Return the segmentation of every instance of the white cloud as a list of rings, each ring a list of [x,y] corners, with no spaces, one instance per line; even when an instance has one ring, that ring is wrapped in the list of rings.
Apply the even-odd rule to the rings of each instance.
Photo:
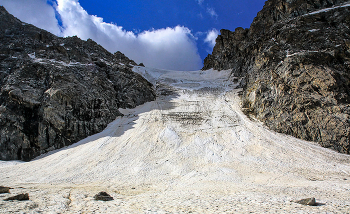
[[[207,35],[204,41],[209,44],[209,45],[211,49],[215,46],[216,42],[216,41],[217,36],[218,38],[219,32],[218,30],[214,28],[214,29],[211,30],[207,32]]]
[[[201,4],[205,1],[203,0],[196,0],[196,1],[199,5],[203,5]]]
[[[198,16],[200,19],[204,19],[204,17],[202,13],[199,13]]]
[[[120,51],[130,58],[134,60],[138,63],[143,62],[146,66],[164,69],[177,70],[196,70],[201,68],[202,64],[196,45],[195,38],[189,29],[182,26],[178,26],[171,28],[157,29],[141,32],[138,35],[131,31],[127,31],[120,26],[113,24],[103,22],[102,18],[88,14],[81,6],[78,0],[57,0],[56,10],[60,15],[63,25],[63,30],[61,34],[57,31],[59,27],[56,19],[53,21],[45,16],[55,17],[53,8],[39,12],[43,14],[38,17],[38,9],[30,7],[22,8],[21,2],[30,2],[32,6],[36,4],[42,6],[47,1],[41,0],[7,0],[14,3],[10,5],[15,5],[17,9],[21,7],[23,11],[28,10],[27,15],[20,19],[23,21],[32,23],[34,19],[40,19],[43,24],[41,27],[53,33],[65,36],[72,36],[76,35],[85,40],[90,38],[105,47],[108,51],[112,52]],[[0,0],[0,3],[8,1]],[[8,11],[13,13],[13,9]],[[46,4],[47,8],[51,7]]]
[[[177,70],[195,70],[201,68],[201,60],[193,36],[188,28],[180,26],[169,28],[146,31],[136,34],[130,31],[126,31],[122,27],[112,24],[103,22],[103,19],[98,17],[89,15],[80,5],[78,1],[66,0],[58,0],[58,7],[57,9],[61,16],[65,28],[64,35],[67,36],[77,35],[83,39],[91,38],[103,46],[109,51],[114,52],[119,50],[132,59],[139,63],[142,62],[147,66],[166,69]]]
[[[207,8],[207,12],[212,18],[216,18],[217,19],[218,18],[218,14],[216,12],[214,8],[209,7]]]
[[[195,33],[195,37],[197,41],[198,39],[198,37],[202,36],[207,33],[205,32],[203,32],[199,31]]]
[[[55,16],[55,12],[53,8],[49,5],[48,5],[46,0],[0,0],[0,5],[3,5],[6,9],[9,12],[16,17],[23,21],[34,25],[38,27],[46,30],[57,35],[60,34],[60,29],[58,25],[58,22]]]

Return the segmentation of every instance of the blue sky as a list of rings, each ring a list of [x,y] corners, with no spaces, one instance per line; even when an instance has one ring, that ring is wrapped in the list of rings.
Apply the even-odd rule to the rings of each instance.
[[[226,29],[233,30],[238,27],[248,28],[256,15],[262,9],[265,0],[248,0],[244,1],[232,0],[215,1],[211,0],[135,0],[63,0],[0,0],[0,5],[4,6],[8,11],[24,21],[40,27],[60,36],[71,36],[76,35],[83,39],[91,38],[111,52],[120,51],[139,63],[143,62],[146,66],[174,70],[196,70],[201,68],[203,60],[212,49],[220,29]]]

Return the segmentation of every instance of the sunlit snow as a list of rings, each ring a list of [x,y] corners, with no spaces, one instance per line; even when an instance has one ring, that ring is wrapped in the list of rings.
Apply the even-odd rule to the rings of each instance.
[[[350,183],[343,179],[350,179],[350,156],[338,153],[321,147],[315,143],[303,141],[295,138],[270,131],[258,122],[253,121],[243,114],[240,107],[239,89],[235,89],[239,82],[234,83],[230,71],[167,71],[135,66],[134,71],[140,74],[153,83],[157,91],[158,99],[132,109],[119,109],[125,115],[117,118],[103,132],[89,137],[71,146],[45,154],[28,163],[8,162],[0,162],[0,184],[15,187],[25,187],[45,212],[84,212],[145,213],[189,212],[204,213],[221,213],[230,212],[239,206],[242,212],[252,210],[261,213],[278,213],[282,209],[292,210],[296,207],[289,201],[305,197],[317,197],[323,203],[327,203],[322,209],[332,212],[346,209],[349,205]],[[104,203],[93,202],[92,195],[102,190],[107,191],[116,199],[112,202]],[[6,203],[6,209],[11,211],[13,205]],[[314,212],[311,208],[305,207],[304,212]]]

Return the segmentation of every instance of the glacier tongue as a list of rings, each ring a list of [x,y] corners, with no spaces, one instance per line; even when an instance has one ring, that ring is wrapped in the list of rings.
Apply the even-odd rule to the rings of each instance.
[[[20,186],[32,190],[35,200],[40,201],[40,194],[47,193],[47,202],[37,202],[46,206],[46,211],[69,212],[80,210],[91,212],[99,206],[92,202],[90,195],[99,188],[111,192],[119,205],[114,207],[102,205],[108,212],[123,211],[127,213],[154,212],[187,212],[191,211],[204,213],[223,212],[240,204],[248,203],[245,209],[263,212],[261,204],[269,206],[268,212],[279,210],[281,205],[293,208],[289,201],[295,198],[316,194],[325,202],[334,203],[334,200],[342,201],[340,207],[326,207],[329,211],[346,208],[345,198],[350,194],[350,183],[343,179],[350,179],[350,156],[341,154],[322,148],[311,142],[307,142],[270,131],[260,124],[247,118],[240,109],[239,89],[234,89],[235,85],[231,79],[231,71],[167,71],[134,66],[134,71],[140,74],[153,83],[157,90],[158,96],[157,100],[132,109],[119,109],[125,116],[119,117],[102,132],[87,138],[71,146],[47,154],[26,163],[0,162],[0,184],[16,187]],[[70,189],[69,194],[70,202],[62,202],[62,206],[49,206],[49,201],[57,201],[69,193],[63,190]],[[334,191],[338,193],[332,198],[325,198]],[[11,205],[3,203],[4,209],[11,210]],[[227,205],[216,206],[216,203]]]

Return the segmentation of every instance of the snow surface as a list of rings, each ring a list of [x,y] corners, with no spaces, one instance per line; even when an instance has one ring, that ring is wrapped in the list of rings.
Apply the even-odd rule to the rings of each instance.
[[[242,113],[238,93],[241,89],[236,89],[231,76],[231,71],[167,71],[135,66],[134,71],[142,75],[155,85],[158,95],[157,100],[132,109],[119,109],[125,116],[116,118],[103,132],[89,137],[71,146],[41,156],[30,162],[25,163],[0,161],[0,184],[13,187],[12,194],[26,192],[30,193],[31,201],[21,203],[5,202],[0,199],[1,213],[13,212],[76,213],[247,213],[347,213],[350,209],[350,156],[342,154],[320,147],[316,143],[304,141],[268,130],[262,124],[250,120]],[[308,207],[290,202],[308,197],[314,197],[324,206]],[[108,191],[116,200],[109,202],[95,202],[92,197],[100,191]]]

